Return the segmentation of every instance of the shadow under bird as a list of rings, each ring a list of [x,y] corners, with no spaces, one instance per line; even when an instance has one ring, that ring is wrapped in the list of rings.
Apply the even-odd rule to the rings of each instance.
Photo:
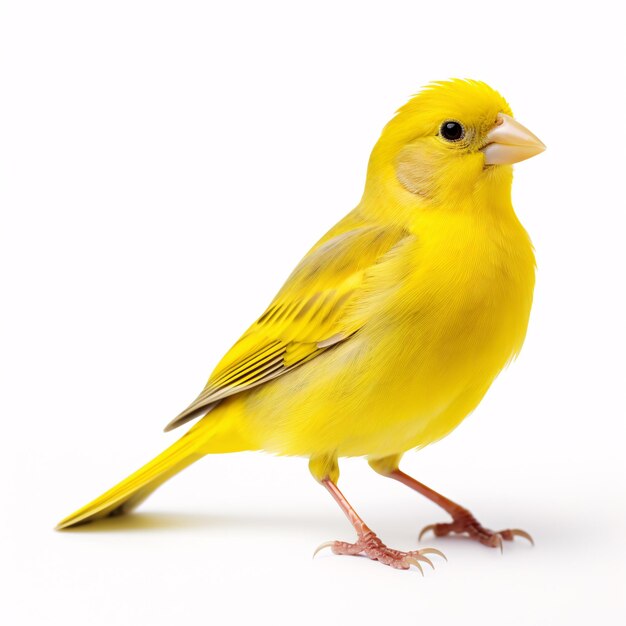
[[[437,536],[460,532],[488,546],[502,548],[502,541],[531,535],[517,528],[492,532],[468,511],[398,469],[404,452],[425,446],[449,434],[479,403],[499,372],[519,353],[526,334],[535,280],[535,261],[530,238],[516,216],[511,202],[512,164],[541,153],[546,147],[513,117],[510,107],[500,94],[482,82],[456,79],[430,84],[403,106],[386,126],[371,153],[362,201],[309,250],[266,310],[223,357],[198,397],[166,427],[168,431],[196,418],[202,418],[168,449],[116,486],[60,522],[58,530],[131,510],[165,481],[206,454],[253,450],[308,457],[311,473],[335,500],[356,530],[355,542],[334,541],[326,543],[335,554],[362,555],[399,569],[431,562],[426,555],[441,552],[431,548],[404,552],[387,547],[357,514],[338,487],[338,457],[364,456],[376,472],[399,481],[441,506],[452,520],[426,527]]]

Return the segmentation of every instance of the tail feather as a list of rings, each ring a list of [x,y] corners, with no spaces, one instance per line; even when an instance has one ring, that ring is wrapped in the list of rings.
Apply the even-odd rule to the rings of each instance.
[[[167,480],[203,456],[206,452],[199,446],[199,438],[194,436],[194,431],[190,431],[158,456],[96,499],[59,522],[55,529],[60,530],[106,517],[125,513],[137,506],[158,487]]]

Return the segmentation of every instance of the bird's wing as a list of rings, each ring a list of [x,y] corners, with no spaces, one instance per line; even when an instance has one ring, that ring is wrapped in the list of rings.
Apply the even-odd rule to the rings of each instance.
[[[356,307],[367,291],[368,276],[408,234],[399,228],[365,225],[331,236],[312,249],[298,265],[263,315],[251,326],[223,358],[214,371],[203,391],[190,406],[167,425],[166,430],[170,430],[210,410],[222,399],[265,383],[288,372],[351,336],[367,321],[367,313]]]

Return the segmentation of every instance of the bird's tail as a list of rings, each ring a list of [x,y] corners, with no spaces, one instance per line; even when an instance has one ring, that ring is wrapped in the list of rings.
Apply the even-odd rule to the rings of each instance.
[[[219,452],[233,452],[249,448],[236,437],[209,436],[207,445],[207,428],[204,427],[203,420],[172,445],[148,463],[96,499],[62,520],[55,528],[60,530],[106,517],[126,513],[137,506],[164,482],[208,453]]]

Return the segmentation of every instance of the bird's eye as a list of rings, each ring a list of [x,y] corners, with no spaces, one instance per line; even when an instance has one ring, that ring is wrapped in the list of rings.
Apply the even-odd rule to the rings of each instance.
[[[463,138],[465,134],[465,130],[462,124],[459,122],[451,120],[443,122],[440,128],[440,134],[445,140],[450,141],[457,141]]]

